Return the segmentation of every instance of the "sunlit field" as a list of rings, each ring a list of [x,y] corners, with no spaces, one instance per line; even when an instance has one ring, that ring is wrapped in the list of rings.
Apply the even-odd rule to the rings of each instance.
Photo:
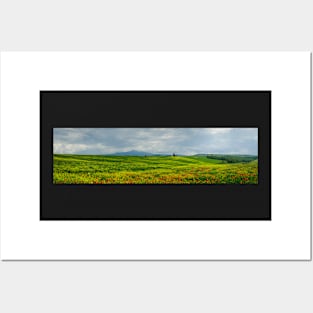
[[[116,156],[94,155],[82,155],[54,154],[53,159],[53,183],[56,184],[258,184],[258,161],[256,156],[228,155],[206,155],[184,156]]]

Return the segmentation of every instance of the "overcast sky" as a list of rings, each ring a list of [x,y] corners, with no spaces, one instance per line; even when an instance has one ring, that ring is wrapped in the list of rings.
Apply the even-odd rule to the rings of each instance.
[[[53,146],[55,154],[109,154],[117,152],[124,152],[132,150],[142,151],[150,153],[156,153],[173,154],[171,153],[190,155],[200,153],[211,154],[209,153],[234,154],[247,154],[258,155],[258,132],[257,128],[54,128]]]

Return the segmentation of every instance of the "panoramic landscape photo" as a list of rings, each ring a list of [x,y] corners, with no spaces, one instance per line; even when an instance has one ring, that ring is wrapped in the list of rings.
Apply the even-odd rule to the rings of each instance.
[[[258,128],[53,128],[53,184],[59,184],[258,184]]]

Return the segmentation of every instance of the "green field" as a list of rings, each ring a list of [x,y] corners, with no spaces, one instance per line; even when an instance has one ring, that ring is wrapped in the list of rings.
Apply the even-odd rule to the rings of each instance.
[[[186,156],[115,156],[77,155],[55,154],[53,157],[53,183],[56,184],[258,184],[258,162],[257,157],[247,156],[208,155]]]

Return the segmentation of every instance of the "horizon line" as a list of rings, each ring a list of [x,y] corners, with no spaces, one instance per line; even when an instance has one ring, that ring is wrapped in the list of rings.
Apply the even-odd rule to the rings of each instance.
[[[182,156],[186,156],[205,155],[228,155],[247,156],[258,156],[258,154],[254,154],[236,153],[201,153],[189,154],[173,153],[153,153],[149,152],[137,151],[139,153],[154,155],[168,155],[172,156],[173,154]],[[92,154],[86,153],[88,154],[74,153],[53,153],[53,155],[84,155],[103,156],[116,156],[116,154],[128,153],[131,151],[125,151],[125,152],[105,153],[96,154]],[[139,155],[135,155],[133,156],[137,156]]]

